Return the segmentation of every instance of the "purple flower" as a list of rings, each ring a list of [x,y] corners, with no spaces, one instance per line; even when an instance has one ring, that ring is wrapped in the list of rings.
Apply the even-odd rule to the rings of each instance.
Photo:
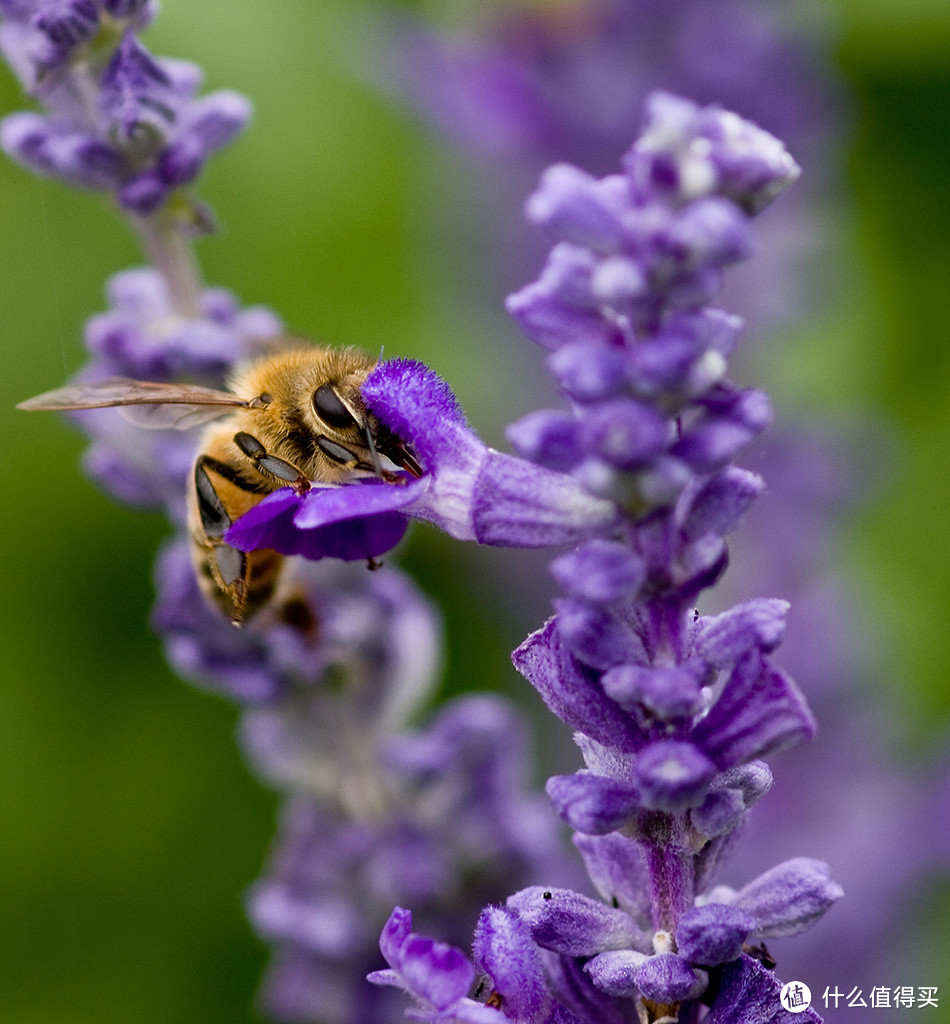
[[[154,58],[134,35],[154,14],[154,4],[140,0],[47,0],[6,12],[0,30],[0,46],[24,84],[46,107],[45,113],[23,112],[10,115],[0,124],[0,141],[6,153],[36,173],[55,177],[75,186],[114,193],[122,209],[146,217],[163,210],[172,194],[195,180],[210,155],[230,142],[243,130],[252,112],[247,100],[235,92],[224,90],[196,99],[202,72],[192,63]],[[205,229],[211,215],[192,201],[188,214],[183,206],[172,220],[192,231]]]
[[[746,943],[783,933],[791,934],[808,926],[811,913],[822,914],[841,896],[840,888],[830,881],[826,865],[802,859],[775,868],[736,894],[720,888],[699,896],[695,905],[681,913],[672,930],[653,930],[642,899],[621,910],[617,893],[613,893],[614,908],[569,890],[534,886],[510,897],[507,906],[538,950],[579,962],[594,987],[606,996],[624,999],[644,999],[661,1004],[673,1004],[702,995],[715,968],[738,961]],[[634,878],[624,875],[629,849],[619,837],[606,837],[592,845],[588,839],[586,855],[600,874],[607,865],[620,884],[633,888],[643,872],[637,865]],[[499,931],[497,927],[480,940],[488,949],[483,958],[491,960],[491,941]],[[532,964],[527,949],[521,954],[524,964]]]
[[[476,1002],[467,995],[474,982],[475,968],[460,949],[411,932],[412,918],[410,911],[396,907],[380,936],[380,949],[390,966],[388,970],[375,971],[367,977],[376,985],[394,985],[404,988],[418,1003],[413,1015],[417,1020],[485,1024],[497,1024],[499,1017],[497,1011]]]
[[[227,542],[241,550],[266,548],[316,559],[330,555],[349,560],[370,559],[392,548],[401,539],[410,517],[428,521],[456,538],[489,544],[534,547],[569,543],[591,532],[607,529],[616,517],[612,505],[587,493],[572,477],[487,448],[467,425],[455,399],[445,383],[421,363],[401,359],[380,363],[361,387],[368,406],[386,427],[414,450],[423,472],[416,480],[404,473],[364,477],[341,487],[313,486],[301,493],[286,488],[272,494],[239,519],[228,531]]]
[[[780,1004],[781,985],[772,973],[757,960],[745,954],[740,958],[727,966],[720,977],[718,990],[706,1020],[707,1024],[811,1024],[821,1024],[821,1018],[810,1008],[793,1012]]]

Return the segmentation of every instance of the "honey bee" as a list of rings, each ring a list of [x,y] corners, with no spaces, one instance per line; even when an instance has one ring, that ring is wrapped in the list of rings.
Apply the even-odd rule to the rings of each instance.
[[[191,384],[146,382],[118,377],[79,383],[40,395],[17,406],[22,409],[60,411],[142,405],[133,420],[144,426],[186,428],[223,417],[204,433],[193,470],[188,519],[194,567],[201,589],[238,626],[269,602],[278,584],[284,557],[272,549],[241,552],[226,543],[223,536],[234,521],[278,488],[289,486],[305,492],[312,482],[334,485],[367,473],[398,483],[400,469],[417,478],[423,473],[411,449],[368,411],[359,389],[377,361],[357,350],[324,348],[290,340],[285,349],[238,369],[225,392]]]

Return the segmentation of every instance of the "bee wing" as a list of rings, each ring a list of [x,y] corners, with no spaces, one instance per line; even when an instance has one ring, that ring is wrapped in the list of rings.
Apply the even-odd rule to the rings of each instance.
[[[64,411],[112,407],[131,407],[125,412],[128,418],[142,427],[186,429],[225,414],[228,408],[248,407],[255,401],[243,399],[231,393],[189,384],[144,382],[120,377],[114,377],[74,384],[42,394],[19,404],[18,408],[28,410]]]

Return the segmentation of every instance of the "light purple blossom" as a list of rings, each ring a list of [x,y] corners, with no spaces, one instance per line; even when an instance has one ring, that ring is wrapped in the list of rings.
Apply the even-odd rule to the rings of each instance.
[[[468,993],[474,982],[475,972],[471,962],[460,949],[412,932],[412,914],[398,906],[393,912],[380,937],[380,949],[390,966],[389,970],[375,971],[369,975],[369,980],[376,985],[395,985],[403,988],[414,997],[417,1007],[412,1016],[417,1020],[453,1024],[498,1024],[498,1012],[469,998]]]
[[[824,864],[803,857],[775,867],[738,892],[718,885],[721,865],[750,808],[768,791],[772,776],[760,759],[813,736],[815,725],[804,698],[773,656],[785,633],[786,601],[750,599],[716,615],[701,615],[695,602],[723,574],[728,560],[726,541],[762,488],[761,480],[733,463],[771,419],[767,395],[729,382],[727,363],[742,324],[709,305],[727,266],[749,252],[750,219],[798,175],[798,168],[775,138],[731,114],[661,93],[648,100],[645,132],[624,157],[622,173],[598,179],[565,165],[548,171],[526,205],[527,214],[555,243],[541,277],[508,301],[526,335],[550,350],[549,367],[570,404],[569,412],[536,413],[510,435],[523,456],[547,464],[554,452],[570,455],[566,468],[582,487],[616,507],[611,530],[590,530],[573,551],[555,559],[551,569],[566,596],[554,600],[555,615],[514,652],[515,665],[561,719],[573,728],[586,768],[548,781],[547,795],[570,826],[603,902],[566,888],[532,886],[509,898],[506,909],[520,924],[484,917],[478,944],[480,961],[493,965],[492,942],[498,942],[501,983],[512,991],[509,948],[531,938],[537,956],[525,955],[524,991],[532,991],[533,963],[542,963],[543,993],[532,998],[527,1018],[614,1021],[695,1018],[701,998],[740,963],[746,981],[758,974],[744,954],[765,938],[802,931],[842,896]],[[782,1011],[753,999],[747,1019]]]
[[[503,272],[502,286],[507,288],[534,254],[525,238],[510,231],[513,213],[528,185],[546,165],[565,160],[598,174],[607,173],[639,126],[644,99],[654,90],[667,90],[704,104],[716,102],[782,138],[809,171],[808,181],[758,228],[765,243],[753,266],[739,270],[728,287],[730,305],[757,323],[785,322],[801,308],[809,257],[823,231],[817,209],[829,142],[835,137],[842,105],[829,67],[827,26],[776,0],[592,0],[582,5],[538,5],[515,1],[481,18],[476,28],[458,23],[439,30],[408,17],[394,19],[385,52],[366,66],[382,68],[383,87],[400,97],[469,157],[470,181],[457,200],[467,221],[454,227],[484,244],[504,232],[506,261],[493,254],[490,270]]]
[[[202,288],[197,296],[198,308],[192,313],[182,312],[176,305],[165,277],[156,269],[142,267],[118,273],[107,284],[108,311],[92,316],[85,327],[85,341],[91,358],[78,379],[91,380],[116,376],[157,382],[187,379],[221,389],[236,362],[267,352],[284,333],[280,319],[265,307],[241,307],[233,293],[221,288]],[[74,420],[92,441],[82,460],[91,478],[119,499],[138,506],[163,508],[174,521],[184,522],[186,491],[200,432],[195,430],[147,430],[132,425],[124,412],[114,409],[95,409],[72,414]]]
[[[154,58],[134,35],[153,17],[156,4],[137,0],[40,0],[7,6],[0,29],[0,46],[27,90],[45,104],[45,113],[23,112],[10,115],[0,124],[0,141],[6,153],[36,173],[52,176],[75,186],[113,193],[122,208],[133,214],[148,216],[162,209],[173,193],[194,181],[210,155],[232,141],[250,120],[251,108],[245,97],[226,89],[197,99],[201,70],[188,62]],[[207,212],[194,203],[186,219],[191,230],[202,230],[210,223]]]

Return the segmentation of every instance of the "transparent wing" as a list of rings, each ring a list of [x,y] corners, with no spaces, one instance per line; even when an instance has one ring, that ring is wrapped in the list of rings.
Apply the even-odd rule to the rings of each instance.
[[[140,426],[157,429],[164,428],[186,429],[225,414],[229,408],[246,408],[257,401],[243,399],[231,393],[189,384],[144,382],[120,377],[114,377],[95,381],[83,382],[47,392],[21,403],[16,407],[26,410],[64,411],[112,407],[131,407],[124,411],[130,420]]]

